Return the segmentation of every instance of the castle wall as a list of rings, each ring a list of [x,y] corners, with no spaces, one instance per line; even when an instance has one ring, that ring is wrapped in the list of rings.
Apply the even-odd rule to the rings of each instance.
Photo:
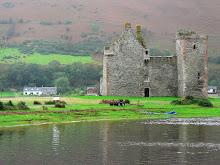
[[[185,68],[185,63],[184,59],[185,55],[185,41],[183,40],[177,40],[176,43],[176,53],[177,57],[178,73],[178,85],[177,96],[182,97],[186,94],[184,94],[185,92],[185,88],[186,88],[184,83],[185,81],[186,76],[185,75],[185,71],[182,69]]]
[[[101,95],[107,96],[107,87],[108,89],[107,82],[107,76],[106,78],[107,74],[107,64],[108,66],[107,61],[108,61],[107,57],[104,56],[103,61],[103,75],[101,79],[100,80],[100,91]]]
[[[113,96],[134,96],[138,97],[141,96],[141,87],[138,85],[143,82],[143,75],[141,74],[145,70],[143,69],[144,63],[144,57],[146,50],[139,42],[136,37],[133,33],[131,28],[127,28],[122,35],[122,37],[107,49],[105,49],[104,58],[104,63],[103,77],[102,81],[101,88],[105,88],[105,84],[106,84],[107,91],[103,90],[101,92],[102,95]]]
[[[151,56],[149,61],[145,63],[145,71],[144,76],[145,76],[143,85],[143,89],[142,92],[144,97],[144,89],[149,87],[150,91],[150,97],[160,97],[173,96],[177,96],[177,89],[178,85],[177,78],[177,58],[176,56],[162,57]]]
[[[178,65],[178,75],[179,86],[178,95],[179,97],[183,97],[187,95],[191,95],[195,97],[207,97],[208,78],[207,63],[208,58],[207,55],[207,39],[205,36],[201,36],[194,34],[191,35],[177,38],[176,49],[177,47]]]
[[[100,83],[101,95],[110,96],[145,97],[157,97],[176,96],[183,97],[187,95],[191,95],[197,97],[207,97],[208,85],[208,75],[207,64],[208,60],[207,49],[207,37],[203,36],[200,36],[193,32],[189,32],[182,29],[178,31],[176,41],[176,56],[158,57],[154,56],[150,56],[150,53],[146,46],[146,44],[141,37],[140,32],[140,26],[138,26],[137,33],[140,37],[134,35],[129,23],[126,23],[125,30],[120,39],[104,50],[103,71],[103,76]]]

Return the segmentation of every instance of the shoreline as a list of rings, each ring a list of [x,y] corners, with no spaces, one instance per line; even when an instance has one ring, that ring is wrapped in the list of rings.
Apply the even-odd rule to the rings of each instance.
[[[201,107],[195,104],[189,105],[173,105],[169,103],[173,100],[182,99],[180,98],[171,97],[143,98],[138,98],[134,97],[128,98],[132,104],[128,104],[124,107],[115,106],[111,106],[108,104],[99,104],[104,99],[120,99],[117,97],[90,96],[83,96],[81,97],[63,97],[61,100],[66,102],[67,104],[65,108],[57,108],[53,106],[48,106],[48,110],[42,110],[42,105],[36,107],[32,107],[28,110],[16,110],[0,111],[0,128],[4,128],[20,126],[42,125],[44,124],[67,123],[71,123],[91,121],[99,121],[110,120],[114,121],[125,120],[140,120],[168,118],[172,117],[179,118],[193,118],[216,117],[220,117],[220,99],[211,99],[211,101],[214,105],[214,107]],[[52,100],[52,98],[27,98],[17,99],[13,99],[3,100],[6,102],[11,100],[15,105],[20,101],[26,102],[28,106],[32,106],[36,100],[42,103],[49,100]],[[178,114],[172,115],[158,114],[159,113],[168,113],[174,110]],[[158,113],[156,114],[151,114],[141,113],[141,111],[146,111],[154,113]]]
[[[35,126],[49,124],[55,124],[74,123],[85,122],[102,121],[106,121],[135,120],[146,120],[151,119],[176,118],[207,118],[220,117],[220,107],[209,108],[203,107],[194,107],[186,108],[189,110],[193,110],[197,109],[204,112],[207,110],[219,110],[217,115],[210,115],[210,113],[204,114],[195,114],[195,112],[188,113],[188,115],[184,115],[179,111],[183,110],[184,112],[185,108],[180,107],[182,108],[154,108],[132,109],[108,109],[86,110],[76,110],[64,111],[66,110],[58,111],[42,111],[45,113],[39,113],[40,111],[25,112],[27,113],[23,114],[22,113],[24,112],[13,112],[16,114],[11,114],[5,115],[1,114],[0,116],[7,116],[12,117],[13,115],[15,119],[17,117],[21,117],[21,119],[20,120],[12,121],[3,121],[4,125],[0,125],[0,128],[21,127],[24,126]],[[173,109],[178,113],[173,115],[157,114],[153,114],[141,113],[141,111],[146,110],[163,110],[166,112],[170,112],[171,109]],[[105,114],[114,112],[115,116],[92,115],[89,113],[98,113],[96,112],[101,112]],[[26,115],[32,115],[29,120],[24,120],[24,119]],[[126,113],[131,113],[136,115],[134,116],[125,116]],[[36,119],[33,117],[37,116],[41,116],[41,119]],[[68,116],[68,118],[63,118],[63,114],[64,115]],[[49,118],[50,115],[54,116],[52,117],[54,118]],[[42,122],[43,120],[47,120],[47,122]],[[12,112],[7,112],[10,113],[14,113]],[[85,113],[84,115],[81,113]],[[80,115],[80,117],[77,116]]]
[[[156,120],[160,119],[173,118],[171,117],[175,118],[179,118],[177,117],[176,117],[172,115],[169,117],[163,117],[153,118],[137,119],[129,118],[113,119],[107,119],[91,120],[85,120],[73,121],[57,122],[48,122],[42,123],[26,124],[22,124],[7,126],[0,126],[0,129],[3,128],[21,127],[30,126],[39,126],[43,125],[58,124],[69,124],[74,123],[89,122],[93,122],[108,121],[114,121],[129,120],[150,120],[154,119]],[[220,118],[217,116],[215,117],[184,117],[187,118]]]

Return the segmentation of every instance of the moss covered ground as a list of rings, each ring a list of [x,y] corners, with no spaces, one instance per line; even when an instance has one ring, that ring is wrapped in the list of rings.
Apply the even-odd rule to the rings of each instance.
[[[0,126],[11,126],[25,124],[35,124],[51,122],[56,122],[63,123],[61,122],[82,121],[107,120],[138,119],[161,118],[176,117],[180,118],[197,117],[220,117],[220,99],[216,99],[212,98],[210,99],[214,106],[215,107],[209,108],[200,107],[196,104],[190,105],[172,105],[169,103],[173,100],[180,99],[175,97],[154,97],[148,98],[136,97],[132,97],[126,98],[131,101],[131,104],[123,107],[111,106],[108,104],[99,104],[102,99],[125,99],[125,97],[116,97],[94,96],[81,96],[79,97],[61,97],[59,100],[67,102],[66,108],[56,108],[52,105],[48,106],[48,110],[43,110],[42,107],[45,103],[45,101],[50,101],[54,98],[50,97],[39,97],[35,98],[31,97],[17,98],[4,98],[0,99],[0,101],[5,102],[10,100],[15,104],[21,101],[25,101],[28,106],[30,106],[30,110],[20,110],[0,111]],[[144,111],[160,113],[166,113],[172,111],[172,110],[176,111],[178,115],[150,115],[145,113],[141,113],[141,111]],[[33,105],[34,99],[42,103],[42,105]],[[9,112],[14,112],[10,115]]]

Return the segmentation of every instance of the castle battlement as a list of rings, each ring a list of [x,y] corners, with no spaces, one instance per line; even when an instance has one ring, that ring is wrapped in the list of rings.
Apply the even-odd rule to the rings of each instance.
[[[193,31],[188,31],[184,29],[179,29],[176,34],[176,39],[208,39],[208,35],[200,35]]]

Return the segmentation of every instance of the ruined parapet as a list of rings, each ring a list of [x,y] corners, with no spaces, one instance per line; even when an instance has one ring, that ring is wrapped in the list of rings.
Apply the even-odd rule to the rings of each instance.
[[[114,55],[114,53],[112,49],[113,48],[108,47],[104,47],[104,55],[110,56]]]
[[[204,39],[208,39],[208,35],[200,35],[193,31],[188,31],[184,29],[179,29],[176,34],[176,39],[200,39],[198,38]]]

